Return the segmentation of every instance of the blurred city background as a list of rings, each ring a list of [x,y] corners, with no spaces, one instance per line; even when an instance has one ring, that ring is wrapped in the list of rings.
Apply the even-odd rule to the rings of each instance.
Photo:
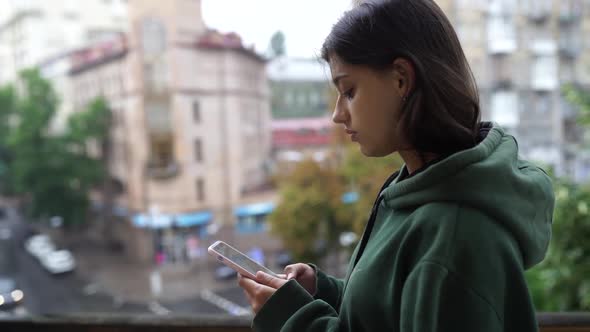
[[[330,119],[337,92],[330,86],[329,68],[317,58],[321,44],[340,15],[354,4],[349,0],[296,1],[248,0],[0,0],[0,318],[45,315],[64,317],[81,314],[225,315],[244,316],[252,315],[232,270],[218,263],[205,252],[216,239],[226,241],[277,272],[292,262],[314,262],[330,273],[342,277],[352,248],[357,242],[380,185],[403,161],[396,155],[381,159],[366,159]],[[518,138],[521,155],[542,165],[554,177],[557,202],[552,243],[546,261],[526,274],[538,311],[590,311],[590,142],[590,0],[437,0],[455,26],[479,86],[484,120],[496,122]]]

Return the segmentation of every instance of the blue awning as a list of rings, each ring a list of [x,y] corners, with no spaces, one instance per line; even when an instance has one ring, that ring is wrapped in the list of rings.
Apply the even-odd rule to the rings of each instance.
[[[151,215],[141,214],[137,214],[132,217],[132,221],[135,226],[141,228],[149,228],[156,229],[169,228],[174,225],[178,227],[189,227],[201,225],[209,223],[214,215],[208,211],[182,214],[175,215],[169,214],[159,214],[153,219]]]
[[[203,211],[205,212],[200,212],[192,213],[177,215],[175,221],[177,226],[182,227],[189,227],[203,225],[209,223],[214,215],[208,211]]]
[[[137,214],[132,217],[132,221],[135,226],[141,228],[149,228],[156,229],[167,228],[171,227],[172,223],[172,216],[168,215],[161,214],[154,218],[148,215],[142,214]]]
[[[348,192],[344,194],[343,194],[341,198],[342,202],[345,204],[350,204],[355,202],[358,201],[359,197],[359,194],[356,192]]]
[[[238,207],[234,209],[234,214],[238,217],[244,217],[248,216],[261,215],[269,214],[275,209],[275,204],[271,202],[267,202],[263,203],[260,203],[245,205]]]

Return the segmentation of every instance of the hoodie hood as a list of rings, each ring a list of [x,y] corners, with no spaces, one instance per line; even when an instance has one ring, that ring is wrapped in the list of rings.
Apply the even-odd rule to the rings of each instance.
[[[508,232],[517,242],[521,252],[524,268],[528,268],[540,262],[545,256],[551,236],[551,227],[554,205],[554,194],[550,178],[542,169],[518,158],[518,146],[514,137],[507,135],[499,126],[487,127],[483,126],[481,132],[482,136],[488,133],[477,146],[454,154],[430,166],[424,170],[404,180],[397,180],[382,192],[384,204],[393,209],[411,208],[434,202],[447,202],[476,209],[489,216]],[[401,170],[401,175],[408,173],[405,165]]]

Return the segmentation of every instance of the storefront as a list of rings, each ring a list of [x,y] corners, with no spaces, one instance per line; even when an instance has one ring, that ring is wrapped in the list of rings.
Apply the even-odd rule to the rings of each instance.
[[[153,214],[149,215],[141,214],[135,215],[132,219],[133,225],[138,228],[148,229],[152,231],[153,239],[153,258],[157,264],[166,264],[170,263],[181,264],[186,264],[203,257],[206,253],[205,243],[203,240],[207,233],[206,228],[213,219],[213,214],[207,210],[198,212],[181,214]]]

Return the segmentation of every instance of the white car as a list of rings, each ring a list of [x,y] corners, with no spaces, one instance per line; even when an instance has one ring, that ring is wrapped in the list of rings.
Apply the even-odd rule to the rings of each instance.
[[[74,270],[76,265],[75,260],[73,256],[70,251],[66,250],[57,250],[49,253],[39,258],[42,266],[46,269],[53,274],[59,274],[72,271]]]
[[[39,259],[48,254],[55,251],[55,246],[51,240],[48,235],[38,234],[40,235],[35,235],[29,238],[25,243],[25,247],[28,252],[35,257]]]

